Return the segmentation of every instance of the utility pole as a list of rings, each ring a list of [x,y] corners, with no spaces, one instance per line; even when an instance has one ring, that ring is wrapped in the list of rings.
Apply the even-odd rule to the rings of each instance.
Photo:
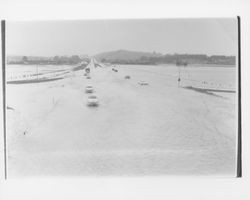
[[[37,80],[38,83],[38,65],[36,68]]]
[[[181,82],[180,73],[180,66],[178,66],[178,87],[180,87],[180,80]]]

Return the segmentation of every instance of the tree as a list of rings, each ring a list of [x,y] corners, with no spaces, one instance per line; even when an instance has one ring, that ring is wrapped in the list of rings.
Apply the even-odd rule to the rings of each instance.
[[[103,63],[105,63],[107,60],[104,58],[102,58],[101,61]]]
[[[53,59],[53,61],[58,62],[60,58],[58,57],[60,56],[54,56]]]
[[[28,62],[28,57],[27,56],[23,56],[22,59],[23,62]]]
[[[81,62],[81,60],[79,56],[77,55],[72,55],[69,59],[70,63],[72,64],[76,64],[80,62]]]

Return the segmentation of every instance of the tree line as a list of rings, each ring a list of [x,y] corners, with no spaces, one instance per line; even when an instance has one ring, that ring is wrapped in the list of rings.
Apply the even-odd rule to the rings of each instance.
[[[71,56],[63,56],[45,57],[32,57],[24,56],[20,59],[16,60],[12,60],[8,61],[8,64],[25,64],[29,65],[29,64],[50,65],[71,65],[78,64],[83,61],[89,62],[89,58],[81,58],[77,55],[73,55]]]
[[[185,66],[189,64],[212,64],[231,65],[235,65],[236,63],[236,58],[237,57],[233,56],[215,55],[209,56],[201,54],[166,54],[166,55],[154,57],[141,56],[140,58],[134,59],[109,59],[103,58],[102,57],[101,62],[115,64],[137,64],[148,65],[165,64],[169,64],[184,65]]]

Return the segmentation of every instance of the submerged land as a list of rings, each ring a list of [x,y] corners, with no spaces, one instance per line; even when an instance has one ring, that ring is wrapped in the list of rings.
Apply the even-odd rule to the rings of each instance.
[[[62,175],[66,176],[93,175],[195,175],[236,176],[236,166],[237,128],[236,123],[237,117],[236,107],[237,103],[236,92],[236,69],[223,66],[215,67],[194,66],[190,64],[186,67],[179,68],[174,64],[167,67],[163,65],[127,65],[103,63],[92,57],[88,63],[60,65],[7,65],[6,69],[7,81],[21,80],[27,82],[11,83],[6,84],[7,120],[8,172],[9,177]],[[89,94],[85,92],[85,88],[90,85],[94,88],[93,94],[97,96],[99,101],[99,107],[88,107],[87,102]],[[86,68],[90,69],[89,78],[85,77]],[[56,77],[59,79],[51,81],[40,81],[45,79],[49,80]],[[182,78],[178,84],[178,77]]]

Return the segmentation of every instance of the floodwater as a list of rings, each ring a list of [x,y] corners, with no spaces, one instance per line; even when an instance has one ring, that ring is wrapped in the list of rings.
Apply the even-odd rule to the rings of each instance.
[[[91,61],[91,79],[86,79],[83,71],[73,72],[67,78],[53,82],[26,84],[7,85],[7,106],[12,107],[7,112],[8,177],[47,176],[114,175],[195,175],[236,176],[236,160],[237,126],[236,93],[217,93],[213,95],[185,89],[186,86],[213,87],[228,89],[236,89],[236,68],[220,67],[188,67],[179,69],[174,66],[160,66],[122,65],[116,66],[117,72],[113,72],[112,67],[94,68]],[[85,92],[86,85],[92,85],[100,106],[91,108],[86,106],[88,96]],[[181,79],[180,88],[177,81],[180,72]],[[139,85],[140,81],[144,81],[149,85]],[[130,75],[130,79],[125,79],[126,75]]]

